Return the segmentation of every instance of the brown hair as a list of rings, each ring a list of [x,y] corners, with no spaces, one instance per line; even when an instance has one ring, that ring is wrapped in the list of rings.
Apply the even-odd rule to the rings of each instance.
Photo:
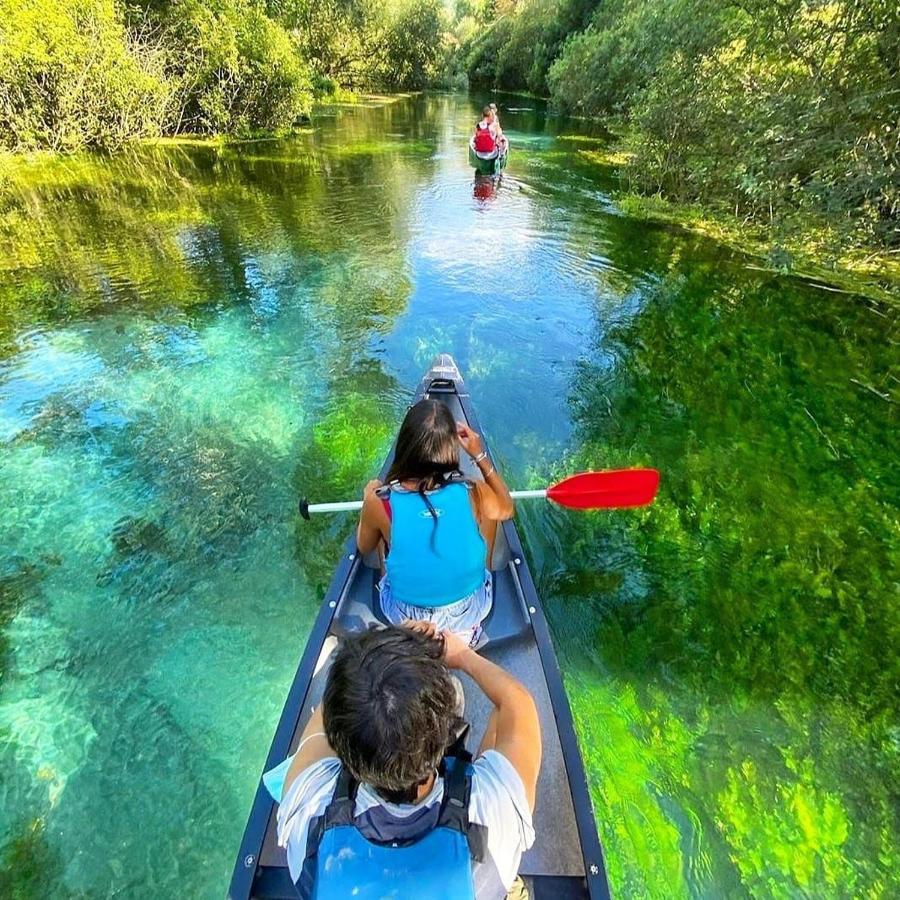
[[[443,646],[437,641],[398,627],[386,627],[348,635],[341,642],[328,675],[323,700],[323,723],[328,742],[353,778],[371,785],[389,802],[414,802],[420,785],[435,771],[444,756],[458,718],[456,714],[456,691],[442,658]]]
[[[434,547],[434,535],[438,524],[436,511],[426,493],[442,486],[451,475],[456,474],[462,477],[459,467],[459,445],[456,423],[446,404],[436,400],[424,399],[410,407],[401,425],[396,443],[394,458],[385,477],[388,483],[396,481],[413,481],[433,520],[430,546]]]

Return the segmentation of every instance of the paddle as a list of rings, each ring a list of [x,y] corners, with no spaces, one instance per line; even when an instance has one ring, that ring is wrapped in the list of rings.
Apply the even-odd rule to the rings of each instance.
[[[646,505],[653,501],[657,491],[660,477],[658,470],[646,468],[627,469],[580,473],[569,477],[545,489],[514,491],[510,492],[514,499],[546,498],[562,506],[577,509],[626,508]],[[362,500],[312,504],[304,497],[299,503],[300,514],[308,521],[311,513],[335,512],[359,510],[362,506]]]

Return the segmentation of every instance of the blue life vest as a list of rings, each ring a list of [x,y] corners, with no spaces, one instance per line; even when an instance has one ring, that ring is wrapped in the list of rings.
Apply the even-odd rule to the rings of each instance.
[[[390,505],[391,527],[391,545],[385,564],[393,596],[401,602],[422,607],[439,607],[458,601],[472,594],[484,581],[487,549],[474,515],[469,494],[472,488],[464,482],[452,482],[426,495],[434,510],[435,518],[420,493],[395,488],[381,494]]]
[[[444,793],[436,825],[417,839],[406,840],[401,837],[385,843],[377,843],[364,837],[354,821],[354,807],[358,783],[342,768],[332,800],[322,816],[311,822],[303,870],[297,884],[301,900],[373,900],[423,898],[430,900],[475,900],[472,859],[480,861],[484,858],[485,836],[483,827],[469,824],[468,814],[472,769],[464,759],[447,758],[445,762]]]

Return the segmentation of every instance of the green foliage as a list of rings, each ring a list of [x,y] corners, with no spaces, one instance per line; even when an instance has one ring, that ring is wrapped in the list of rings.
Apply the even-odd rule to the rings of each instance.
[[[289,128],[308,113],[314,95],[333,96],[345,88],[419,89],[435,82],[460,85],[456,46],[441,0],[267,0],[74,0],[0,0],[0,147],[21,150],[44,148],[71,150],[87,146],[115,147],[131,138],[187,133],[240,134]]]
[[[861,3],[753,3],[733,21],[732,39],[697,57],[678,51],[650,83],[632,110],[636,127],[631,182],[644,191],[658,191],[667,196],[729,206],[747,219],[771,221],[777,229],[789,230],[795,216],[825,218],[835,230],[835,243],[865,243],[888,248],[900,247],[900,147],[896,122],[900,96],[897,86],[897,15],[878,15],[879,0]],[[893,53],[881,51],[893,42]]]
[[[266,16],[251,0],[174,0],[166,14],[166,35],[179,88],[180,102],[174,112],[173,130],[206,133],[239,133],[253,130],[287,128],[308,111],[312,97],[310,75],[285,30]]]
[[[380,58],[375,77],[378,83],[392,89],[420,89],[435,81],[445,23],[442,0],[406,0],[390,15],[380,53]]]
[[[114,0],[0,0],[0,146],[21,149],[48,148],[68,150],[86,145],[115,146],[127,139],[156,133],[172,91],[164,76],[162,56],[152,47],[142,44],[137,35],[127,34]]]
[[[443,68],[452,68],[453,44],[448,33],[449,21],[442,0],[392,0],[388,3],[371,0],[268,0],[268,9],[295,37],[301,52],[319,76],[344,87],[401,90],[421,89],[442,79]]]
[[[340,85],[357,86],[365,82],[375,50],[381,37],[384,5],[376,0],[267,0],[266,6],[270,16],[283,24],[295,40],[302,56],[318,75]]]
[[[854,245],[892,250],[900,247],[900,87],[900,11],[890,0],[751,0],[723,4],[710,0],[614,0],[601,4],[571,0],[522,0],[507,5],[488,27],[475,32],[468,46],[468,70],[472,82],[549,94],[557,109],[581,114],[622,116],[630,124],[632,158],[624,173],[631,190],[731,211],[734,217],[767,225],[776,242],[813,228],[824,235],[832,256]]]
[[[650,0],[644,3],[633,0],[611,0],[599,7],[588,28],[569,37],[547,75],[548,86],[555,104],[563,110],[592,116],[627,112],[639,94],[672,56],[678,52],[693,57],[718,43],[728,32],[734,13],[731,6],[688,0]]]
[[[473,84],[495,88],[520,89],[543,95],[547,90],[547,72],[568,35],[586,25],[591,11],[597,5],[595,0],[524,0],[500,5],[499,15],[490,25],[476,30],[468,50],[467,63],[469,78]]]

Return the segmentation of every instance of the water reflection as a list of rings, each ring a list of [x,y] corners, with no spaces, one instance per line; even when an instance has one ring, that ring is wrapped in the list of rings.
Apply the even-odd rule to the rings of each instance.
[[[485,202],[490,202],[496,199],[501,180],[501,177],[475,175],[473,189],[473,198],[478,201]]]

